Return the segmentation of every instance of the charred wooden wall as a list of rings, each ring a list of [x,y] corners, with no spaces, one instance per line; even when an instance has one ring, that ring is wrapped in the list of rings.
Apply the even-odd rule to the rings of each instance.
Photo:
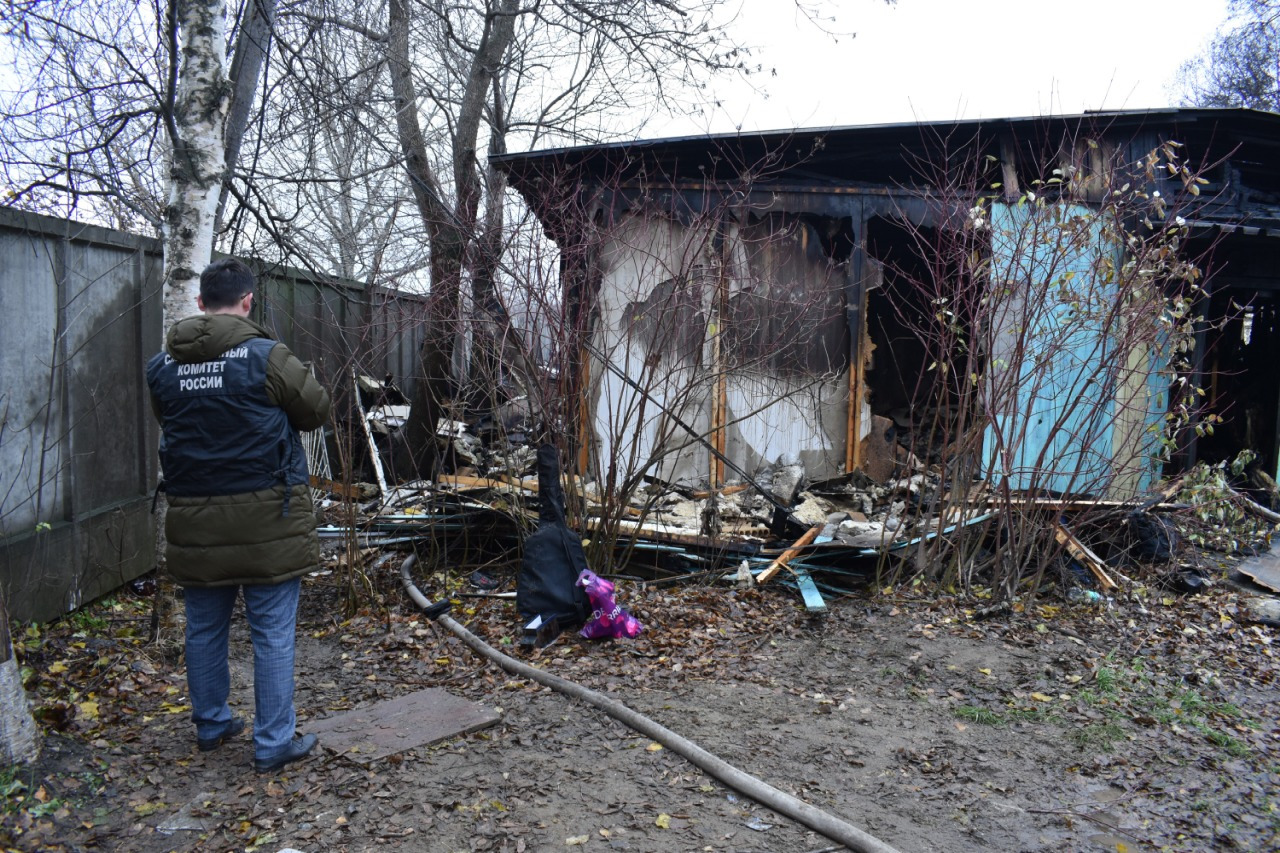
[[[918,225],[932,216],[918,198],[881,189],[753,187],[734,192],[686,183],[661,190],[624,186],[597,194],[592,227],[568,233],[593,236],[595,249],[567,251],[565,256],[593,258],[590,274],[567,270],[567,278],[583,283],[571,298],[592,305],[583,433],[594,450],[588,467],[608,481],[610,468],[643,471],[671,482],[719,484],[733,478],[710,452],[674,424],[680,419],[752,475],[780,464],[800,463],[814,479],[835,476],[862,465],[863,442],[872,428],[865,388],[867,290],[880,282],[881,266],[866,253],[867,222],[876,216],[913,217]],[[639,392],[616,374],[620,371],[645,388]]]

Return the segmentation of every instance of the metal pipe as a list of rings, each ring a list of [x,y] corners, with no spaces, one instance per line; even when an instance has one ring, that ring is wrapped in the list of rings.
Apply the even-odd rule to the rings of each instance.
[[[516,660],[491,647],[447,614],[447,601],[431,603],[414,584],[410,574],[417,555],[410,555],[401,566],[401,582],[414,603],[474,651],[512,674],[527,678],[563,694],[590,704],[633,729],[670,749],[721,782],[764,806],[793,819],[829,839],[860,853],[898,853],[894,848],[843,820],[778,789],[736,768],[690,741],[619,702],[594,691]]]

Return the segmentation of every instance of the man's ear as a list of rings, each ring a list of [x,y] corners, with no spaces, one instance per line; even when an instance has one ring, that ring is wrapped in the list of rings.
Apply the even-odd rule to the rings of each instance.
[[[197,295],[196,300],[198,308],[201,312],[205,311],[205,305],[203,301],[202,296]]]

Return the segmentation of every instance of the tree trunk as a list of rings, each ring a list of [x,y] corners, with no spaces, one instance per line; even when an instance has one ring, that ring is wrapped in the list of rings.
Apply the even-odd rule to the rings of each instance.
[[[211,257],[219,192],[225,171],[224,134],[231,93],[226,70],[225,4],[219,0],[172,0],[170,31],[172,98],[167,117],[173,145],[170,196],[164,222],[165,274],[163,309],[165,331],[178,319],[195,313],[200,271],[207,265]]]
[[[409,458],[404,460],[410,471],[397,471],[397,479],[404,479],[405,473],[429,478],[437,470],[439,453],[435,445],[436,428],[447,398],[453,351],[453,328],[449,318],[457,313],[461,255],[460,236],[451,221],[451,213],[442,200],[441,189],[427,157],[425,140],[418,117],[416,88],[413,80],[409,44],[410,23],[405,0],[390,0],[388,7],[388,66],[397,115],[397,134],[416,204],[430,240],[431,296],[425,321],[427,327],[420,353],[420,373],[405,429]]]
[[[504,368],[524,368],[526,363],[519,341],[497,288],[498,264],[503,249],[504,231],[505,178],[503,174],[491,165],[484,166],[485,186],[484,192],[485,214],[470,259],[470,268],[475,339],[469,372],[468,409],[478,414],[490,412],[502,402],[500,395]],[[505,136],[506,128],[504,102],[499,79],[494,79],[490,125],[489,158],[506,154]]]
[[[32,717],[12,646],[7,609],[0,593],[0,766],[26,762],[35,758],[39,751],[39,731]]]
[[[421,370],[405,429],[413,475],[430,478],[440,465],[440,451],[435,439],[438,420],[446,413],[446,402],[453,397],[453,365],[456,346],[464,331],[460,292],[468,252],[474,240],[481,189],[477,157],[477,140],[489,90],[514,36],[517,0],[501,0],[486,18],[485,28],[472,61],[452,142],[453,177],[456,202],[453,208],[445,204],[438,179],[431,168],[417,112],[417,98],[409,40],[410,22],[406,0],[391,0],[388,9],[388,65],[397,113],[397,133],[414,196],[430,242],[431,296],[420,358]]]

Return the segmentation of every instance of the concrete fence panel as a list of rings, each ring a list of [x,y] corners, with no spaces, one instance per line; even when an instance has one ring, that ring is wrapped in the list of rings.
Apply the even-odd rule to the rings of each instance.
[[[0,475],[0,583],[11,615],[18,620],[50,620],[151,570],[156,564],[152,492],[158,477],[158,430],[151,413],[142,370],[147,358],[161,348],[162,249],[158,240],[0,207]],[[421,338],[420,324],[400,321],[421,314],[422,298],[383,292],[368,294],[363,285],[245,259],[261,275],[257,319],[313,366],[320,379],[342,396],[352,368],[377,376],[391,372],[408,390]]]

